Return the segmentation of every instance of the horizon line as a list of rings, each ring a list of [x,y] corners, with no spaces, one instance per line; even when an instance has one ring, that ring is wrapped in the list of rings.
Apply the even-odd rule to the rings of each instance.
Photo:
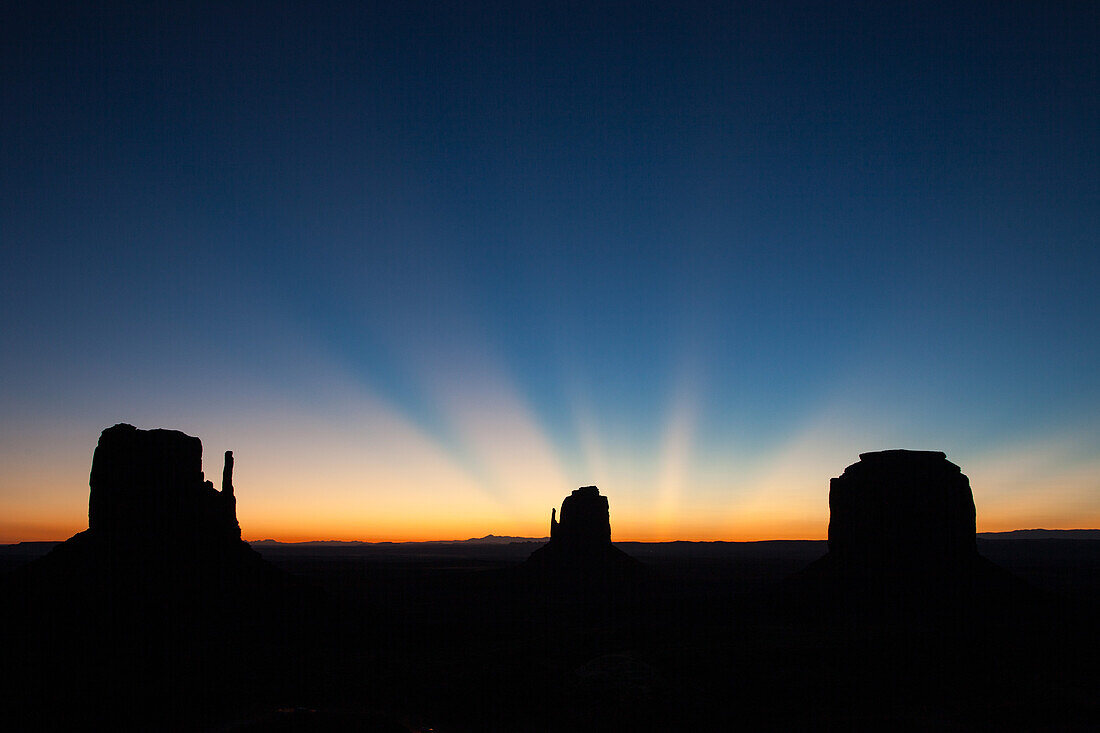
[[[241,540],[249,544],[269,542],[289,545],[298,544],[360,544],[364,545],[433,544],[454,544],[476,542],[480,540],[511,540],[516,543],[549,542],[549,536],[537,537],[528,537],[512,535],[496,535],[491,533],[486,535],[461,539],[368,540],[360,539],[318,539],[284,540],[268,537]],[[679,542],[704,543],[735,543],[742,544],[768,542],[826,542],[829,538],[785,537],[775,537],[762,539],[687,539],[683,538],[669,539],[614,539],[611,543],[663,544]],[[1011,534],[1021,532],[1100,532],[1100,528],[1075,527],[1071,528],[1028,527],[1009,530],[977,531],[974,536]],[[62,543],[71,538],[44,540],[19,540],[14,542],[0,543],[0,546],[10,546],[22,544]]]

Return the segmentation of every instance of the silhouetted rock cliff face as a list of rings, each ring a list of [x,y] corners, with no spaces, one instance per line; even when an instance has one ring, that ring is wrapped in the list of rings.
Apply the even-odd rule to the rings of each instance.
[[[596,486],[576,488],[563,502],[559,522],[552,509],[550,541],[531,555],[524,565],[527,569],[558,576],[568,582],[599,579],[606,580],[612,576],[630,572],[639,565],[636,561],[611,544],[611,537],[608,499],[600,494]]]
[[[170,593],[206,597],[228,589],[246,588],[252,583],[266,583],[279,574],[242,541],[232,484],[232,452],[226,451],[221,492],[203,477],[201,441],[176,430],[141,430],[124,423],[103,430],[93,456],[90,478],[89,528],[57,546],[31,570],[45,577],[54,574],[93,592],[128,593],[155,587]]]
[[[49,675],[29,675],[15,697],[29,702],[29,710],[50,710],[44,700],[66,700],[56,711],[60,719],[42,727],[68,727],[66,716],[134,719],[107,727],[159,728],[150,722],[169,709],[183,709],[179,701],[190,698],[224,703],[250,679],[284,675],[293,660],[306,657],[332,626],[324,597],[266,562],[241,539],[232,487],[232,453],[226,453],[222,492],[203,478],[200,440],[173,430],[140,430],[124,423],[102,431],[90,471],[89,527],[4,579],[8,582],[0,647],[11,650],[15,666],[50,671]],[[166,708],[160,701],[175,699],[177,708]]]
[[[96,536],[109,537],[114,543],[189,547],[197,543],[230,547],[240,542],[241,535],[236,516],[232,484],[232,453],[227,450],[222,493],[216,490],[211,482],[205,480],[202,469],[202,445],[199,439],[174,430],[140,430],[128,424],[119,424],[103,431],[94,454],[90,478],[89,532]]]
[[[566,544],[587,545],[609,544],[611,540],[608,499],[599,494],[597,486],[589,486],[576,489],[563,501],[560,521],[555,518],[552,509],[550,541]]]
[[[1028,593],[1022,583],[978,554],[976,547],[975,506],[968,478],[941,452],[900,450],[860,453],[860,461],[846,468],[842,475],[830,481],[829,553],[792,578],[788,589],[801,597],[794,602],[813,609],[838,612],[842,615],[908,617],[977,612],[997,605],[1007,608]]]
[[[976,554],[975,505],[967,476],[941,452],[900,450],[860,453],[860,461],[846,468],[842,475],[830,481],[829,553],[841,566],[866,569],[913,568],[942,568],[972,561]]]

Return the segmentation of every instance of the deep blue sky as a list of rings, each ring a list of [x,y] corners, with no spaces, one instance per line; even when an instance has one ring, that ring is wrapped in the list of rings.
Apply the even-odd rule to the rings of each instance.
[[[661,511],[670,533],[720,535],[765,483],[778,505],[805,507],[805,527],[818,520],[827,481],[862,451],[893,447],[944,449],[971,477],[1010,525],[1045,505],[1048,523],[1100,518],[1100,289],[1100,5],[1081,3],[506,3],[399,3],[24,4],[4,12],[0,127],[0,448],[17,476],[0,487],[0,500],[30,528],[45,508],[26,483],[47,455],[69,455],[46,492],[65,506],[86,487],[86,464],[99,429],[118,421],[177,428],[238,446],[257,435],[253,461],[287,476],[297,434],[364,433],[349,451],[406,428],[425,444],[388,460],[417,463],[429,448],[467,488],[433,485],[424,492],[481,494],[488,503],[453,526],[503,533],[577,484],[599,481],[641,528],[646,513]],[[364,512],[392,492],[372,465],[333,469],[348,486],[362,486]],[[802,466],[788,480],[810,484],[784,497],[785,461]],[[253,503],[263,505],[266,474],[255,474]],[[1022,479],[1013,461],[1040,456]],[[786,514],[758,506],[759,522]],[[1041,483],[1056,472],[1061,492]],[[39,530],[7,529],[15,540]]]

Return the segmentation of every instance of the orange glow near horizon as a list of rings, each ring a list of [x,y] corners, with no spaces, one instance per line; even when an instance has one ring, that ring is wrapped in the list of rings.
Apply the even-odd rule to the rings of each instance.
[[[283,524],[242,524],[242,536],[249,541],[268,539],[289,543],[324,540],[374,542],[400,542],[457,541],[489,535],[541,538],[548,536],[547,523],[530,523],[509,527],[502,527],[472,522],[442,525],[414,526],[408,523],[372,528],[365,532],[360,525],[343,524],[294,526]],[[665,534],[648,527],[619,523],[613,519],[613,542],[667,542],[672,541],[723,542],[747,542],[777,540],[827,540],[827,524],[762,524],[752,527],[711,527],[699,526],[681,534]],[[86,518],[82,522],[20,521],[5,521],[0,524],[0,544],[62,541],[88,528]],[[1087,529],[1100,527],[1100,517],[1094,514],[1081,517],[1076,521],[1065,522],[1056,517],[1021,520],[978,521],[977,532],[1005,532],[1020,529]]]
[[[203,436],[206,476],[219,481],[221,451],[234,449],[238,519],[247,539],[393,541],[458,540],[487,535],[546,537],[550,514],[575,487],[594,484],[609,498],[614,541],[824,539],[828,531],[828,480],[859,459],[853,444],[871,450],[908,443],[862,416],[824,412],[770,451],[705,453],[697,444],[693,391],[683,388],[670,406],[658,445],[650,452],[613,439],[618,431],[594,421],[591,411],[576,410],[581,455],[567,459],[516,392],[510,389],[471,391],[469,399],[449,401],[445,413],[461,443],[449,446],[371,396],[344,385],[347,398],[325,415],[239,414],[210,423],[182,424],[183,432]],[[1089,454],[1086,441],[1056,436],[1004,445],[982,452],[949,451],[947,456],[969,476],[976,503],[978,532],[1033,528],[1066,529],[1100,527],[1100,461]],[[87,528],[88,475],[97,428],[68,425],[53,432],[25,428],[0,444],[0,543],[62,540]],[[860,425],[859,431],[836,427]]]
[[[268,511],[256,512],[245,509],[246,498],[239,495],[241,533],[247,540],[272,539],[285,542],[324,540],[378,542],[401,542],[462,540],[491,534],[535,538],[548,536],[549,512],[569,492],[563,490],[557,502],[548,504],[538,517],[518,518],[498,514],[467,516],[386,512],[346,513],[296,510],[288,505],[286,513]],[[827,490],[821,491],[821,505],[799,513],[794,506],[770,515],[761,511],[735,518],[694,517],[663,524],[655,523],[611,495],[613,541],[620,542],[711,541],[826,540],[828,523]],[[1053,509],[1044,509],[1040,498],[1020,498],[1012,502],[992,501],[988,511],[979,500],[977,532],[997,532],[1034,528],[1057,529],[1100,528],[1100,513],[1085,511],[1069,517]],[[63,540],[87,528],[86,497],[77,507],[53,514],[8,514],[0,522],[0,544]]]

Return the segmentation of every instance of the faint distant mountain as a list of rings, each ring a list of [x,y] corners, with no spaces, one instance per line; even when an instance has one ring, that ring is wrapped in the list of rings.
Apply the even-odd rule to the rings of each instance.
[[[6,545],[0,545],[0,574],[13,570],[45,555],[60,543],[49,541],[32,541]]]
[[[340,547],[380,545],[384,546],[401,545],[431,545],[454,544],[477,545],[503,545],[515,543],[546,543],[550,537],[535,538],[508,536],[498,536],[490,534],[480,538],[471,538],[463,540],[441,540],[398,542],[375,542],[332,540],[319,540],[295,542],[283,542],[272,539],[254,540],[249,543],[254,546],[266,547],[279,546],[315,547]]]
[[[480,538],[473,538],[462,541],[463,543],[476,544],[508,544],[516,542],[539,542],[544,543],[549,541],[550,537],[533,538],[510,536],[498,536],[490,534]]]
[[[1044,539],[1100,540],[1100,529],[1080,529],[1060,530],[1038,529],[1021,529],[1012,531],[996,532],[985,532],[976,534],[979,539],[990,540]]]
[[[0,545],[0,552],[5,552],[27,554],[37,556],[44,555],[60,543],[59,541],[23,541],[15,544]]]

